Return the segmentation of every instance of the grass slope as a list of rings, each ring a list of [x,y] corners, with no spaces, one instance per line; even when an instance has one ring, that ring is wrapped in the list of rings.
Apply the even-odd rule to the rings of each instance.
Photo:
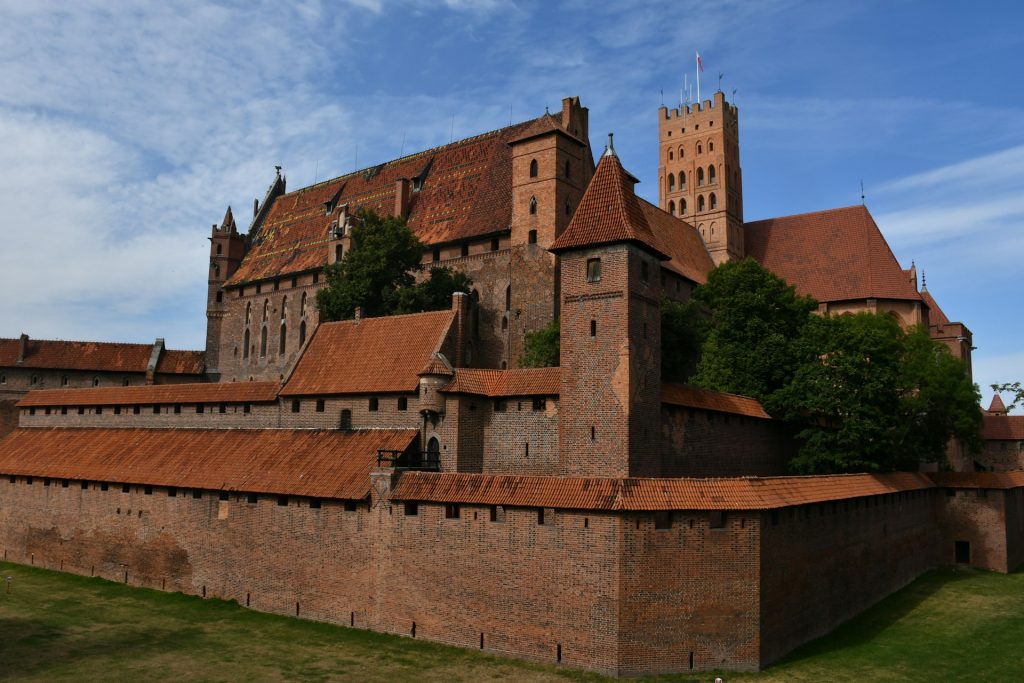
[[[527,681],[606,680],[599,676],[490,656],[473,651],[255,612],[230,603],[162,592],[0,562],[0,576],[13,576],[9,595],[0,590],[0,679],[15,680],[135,681],[145,678],[183,678],[208,681],[261,680],[459,681],[504,680]],[[762,674],[722,674],[727,681],[940,681],[951,680],[1014,681],[1024,678],[1024,572],[1007,576],[987,573],[942,571],[930,573],[826,637],[805,646]],[[681,677],[659,677],[652,680],[713,680],[713,674]]]

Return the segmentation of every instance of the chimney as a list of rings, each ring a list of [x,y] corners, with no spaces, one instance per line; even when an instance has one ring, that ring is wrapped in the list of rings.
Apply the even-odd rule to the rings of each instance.
[[[152,347],[150,359],[147,365],[146,372],[146,384],[149,385],[155,384],[157,367],[165,348],[165,340],[162,338],[157,338]]]
[[[362,306],[356,306],[354,312],[354,319],[357,324],[361,321],[363,312]]]
[[[455,327],[455,349],[452,355],[453,359],[452,366],[457,367],[464,367],[465,355],[465,349],[468,343],[470,331],[470,298],[468,294],[457,290],[452,296],[452,310],[456,312]]]
[[[259,208],[259,202],[258,198],[254,198],[253,211],[253,215],[254,219],[258,214]]]
[[[27,349],[29,338],[27,334],[21,333],[19,340],[19,354],[16,362],[19,364],[22,364],[26,358],[27,354]]]
[[[409,208],[411,197],[411,184],[409,180],[405,178],[398,178],[395,183],[395,202],[394,215],[404,219],[408,217]]]

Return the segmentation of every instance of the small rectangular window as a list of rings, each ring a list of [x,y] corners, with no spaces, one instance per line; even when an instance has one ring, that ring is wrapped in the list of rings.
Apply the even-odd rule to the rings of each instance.
[[[505,510],[504,506],[494,505],[490,505],[490,521],[498,523],[505,521]]]
[[[160,406],[158,405],[153,405],[152,410],[153,414],[158,415],[160,414]]]
[[[95,409],[95,414],[100,416],[103,412],[103,407],[98,405]]]
[[[109,484],[106,482],[101,482],[100,486],[100,490],[103,491],[108,491],[109,489]]]
[[[725,526],[725,516],[723,511],[719,510],[713,510],[709,512],[709,528],[713,529],[722,528]]]
[[[45,477],[43,481],[44,487],[49,487],[50,485],[50,479]]]
[[[144,495],[152,495],[153,493],[153,487],[150,485],[146,485],[144,488]]]
[[[465,243],[461,245],[461,255],[462,257],[466,257],[468,256],[470,252],[470,248],[468,243]]]
[[[321,499],[317,498],[312,498],[309,502],[309,507],[312,509],[320,509],[322,505]]]
[[[61,415],[66,415],[68,414],[68,410],[66,406],[61,408]]]
[[[349,512],[357,512],[357,501],[353,500],[345,500],[343,507],[344,511]]]
[[[456,519],[460,518],[460,506],[457,504],[450,503],[445,505],[445,518],[450,519]]]
[[[62,488],[69,488],[69,480],[65,479],[63,479],[61,484]]]
[[[372,412],[378,411],[379,405],[379,400],[375,397],[371,397],[368,402],[368,410]]]
[[[542,397],[537,397],[532,400],[532,409],[535,411],[541,411],[546,409],[546,398]]]
[[[141,412],[141,406],[139,405],[134,405],[133,408],[133,414],[138,416]]]
[[[247,403],[246,402],[243,406],[243,414],[247,414],[251,413],[251,404]]]
[[[192,492],[192,498],[195,499],[202,499],[203,494],[201,489],[193,489]]]
[[[196,414],[203,414],[205,410],[205,406],[202,404],[198,404],[195,406],[195,410]]]
[[[221,491],[219,494],[219,500],[222,501],[228,501],[229,499],[229,492],[227,491]]]
[[[177,497],[177,489],[174,487],[168,487],[167,492],[167,496],[170,497]]]
[[[288,496],[282,495],[277,497],[277,506],[288,506],[289,501]]]
[[[218,411],[220,414],[224,414],[227,412],[227,408],[226,404],[221,403],[218,407]]]
[[[180,414],[181,412],[181,408],[182,408],[181,404],[175,404],[174,407],[174,414]]]
[[[83,406],[79,406],[77,411],[78,413],[78,415],[84,415],[85,413],[85,407]]]
[[[398,397],[397,404],[397,411],[407,411],[407,405],[408,401],[407,397]]]
[[[586,263],[587,271],[587,282],[597,282],[601,280],[601,258],[589,258]]]
[[[81,481],[80,484],[80,488],[83,490],[88,490],[88,481]]]
[[[407,516],[418,516],[418,503],[414,502],[405,502],[404,507],[404,514]]]
[[[596,320],[591,320],[590,323],[590,336],[595,337],[596,337],[597,325]]]
[[[528,232],[528,244],[537,244],[537,230],[533,229]]]
[[[537,525],[545,525],[545,508],[537,508]]]
[[[123,484],[122,487],[122,492],[125,493],[130,493],[130,485],[128,484]]]
[[[301,404],[300,400],[296,399],[291,401],[291,413],[299,413],[301,409]]]
[[[316,412],[320,413],[325,412],[325,399],[318,399],[316,402]]]
[[[492,238],[491,243],[491,251],[495,251],[499,250],[499,239],[497,238]]]
[[[508,403],[507,404],[507,399],[496,399],[494,403],[494,412],[506,412]]]
[[[258,504],[258,494],[254,493],[247,493],[246,496],[247,503],[252,504]]]
[[[672,528],[672,513],[669,511],[658,511],[654,513],[654,527],[658,530],[666,530]]]
[[[432,254],[432,259],[435,263],[436,262],[441,260],[441,252],[439,248],[434,248]]]

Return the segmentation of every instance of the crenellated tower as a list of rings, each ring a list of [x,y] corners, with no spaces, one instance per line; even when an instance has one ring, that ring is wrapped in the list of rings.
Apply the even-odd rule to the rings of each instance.
[[[238,233],[230,205],[220,226],[213,224],[211,232],[210,243],[210,255],[208,279],[207,318],[207,331],[205,361],[208,375],[215,381],[219,380],[220,370],[221,334],[226,309],[223,286],[238,268],[245,254],[245,237]]]
[[[739,155],[738,109],[725,101],[724,92],[717,91],[713,100],[669,110],[663,106],[659,109],[659,204],[662,209],[685,220],[698,229],[716,265],[744,257],[742,177]]]

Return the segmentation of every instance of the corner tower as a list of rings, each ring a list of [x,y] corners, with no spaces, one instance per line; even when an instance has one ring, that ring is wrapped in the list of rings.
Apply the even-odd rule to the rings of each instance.
[[[668,213],[679,216],[696,227],[716,265],[744,257],[742,174],[739,157],[738,108],[725,102],[724,92],[717,91],[713,100],[669,110],[662,106],[659,110],[659,206]]]
[[[238,268],[245,254],[245,238],[237,232],[236,224],[229,206],[220,226],[212,225],[210,241],[210,256],[208,280],[207,315],[207,331],[205,361],[207,373],[213,381],[218,381],[220,374],[220,359],[222,327],[226,309],[223,286]]]
[[[563,475],[606,477],[658,476],[661,417],[661,327],[660,323],[661,261],[669,258],[648,224],[633,187],[637,180],[623,168],[610,143],[569,226],[550,248],[561,256],[561,327],[560,470]]]

